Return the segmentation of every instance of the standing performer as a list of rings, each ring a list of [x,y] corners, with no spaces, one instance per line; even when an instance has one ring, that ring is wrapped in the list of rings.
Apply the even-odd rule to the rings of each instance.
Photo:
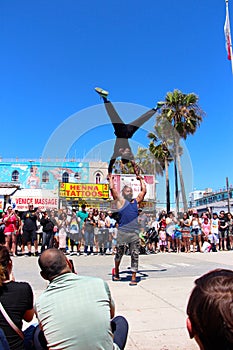
[[[164,102],[158,102],[156,108],[153,108],[129,124],[125,124],[120,117],[116,111],[113,105],[107,98],[109,92],[98,87],[94,89],[103,99],[106,110],[110,118],[114,128],[114,132],[116,136],[116,139],[113,154],[109,163],[108,170],[109,175],[112,174],[112,169],[115,162],[118,157],[121,157],[122,164],[125,164],[131,162],[133,168],[136,175],[139,175],[139,170],[137,164],[135,163],[134,156],[128,141],[139,128],[155,114],[159,108],[161,108]]]
[[[113,198],[116,202],[117,209],[120,211],[118,212],[119,218],[119,224],[117,238],[117,242],[115,258],[115,267],[113,275],[113,281],[120,281],[119,268],[121,260],[125,252],[127,246],[129,246],[130,253],[131,257],[131,267],[132,275],[130,285],[137,285],[136,274],[138,270],[139,251],[140,245],[139,233],[138,214],[138,204],[143,201],[146,194],[146,185],[143,178],[138,175],[137,178],[140,182],[141,190],[136,199],[133,199],[133,192],[131,187],[126,185],[122,191],[122,196],[118,193],[114,185],[113,177],[110,173],[109,178],[109,185]]]

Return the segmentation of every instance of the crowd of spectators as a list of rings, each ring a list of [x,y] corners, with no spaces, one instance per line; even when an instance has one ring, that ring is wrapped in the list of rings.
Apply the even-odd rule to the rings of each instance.
[[[194,211],[185,212],[178,216],[175,216],[173,212],[166,213],[164,210],[159,214],[157,218],[154,217],[148,218],[147,224],[141,227],[141,242],[144,240],[145,250],[147,253],[166,252],[183,252],[188,253],[203,252],[201,253],[210,252],[233,250],[233,217],[231,213],[225,213],[222,209],[219,213],[207,211],[199,215],[197,211],[193,210]]]
[[[84,203],[79,210],[69,207],[58,210],[51,210],[42,212],[36,208],[30,208],[27,212],[23,213],[19,212],[10,206],[6,209],[2,216],[0,223],[0,243],[5,244],[13,256],[22,255],[28,256],[37,255],[48,248],[55,247],[70,255],[97,255],[115,254],[115,249],[117,240],[118,220],[117,213],[110,211],[103,211],[96,208],[87,208]],[[139,214],[138,219],[139,223],[140,249],[140,254],[150,254],[170,252],[183,252],[187,253],[192,252],[216,252],[220,250],[233,250],[233,217],[231,213],[226,213],[222,210],[218,213],[212,213],[208,211],[200,215],[195,210],[183,213],[177,217],[173,212],[167,213],[163,210],[156,215],[150,214],[139,208]],[[31,250],[31,246],[35,246],[32,254]],[[33,224],[34,229],[31,228]]]

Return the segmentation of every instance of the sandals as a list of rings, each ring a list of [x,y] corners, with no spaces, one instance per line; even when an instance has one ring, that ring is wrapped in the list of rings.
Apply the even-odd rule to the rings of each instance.
[[[131,280],[131,283],[130,281],[129,286],[137,286],[137,281],[135,280]]]
[[[112,277],[112,281],[120,281],[121,279],[118,274],[118,277],[117,275],[113,275]]]
[[[112,268],[112,281],[119,281],[122,279],[118,276],[120,275],[115,273],[115,268]]]

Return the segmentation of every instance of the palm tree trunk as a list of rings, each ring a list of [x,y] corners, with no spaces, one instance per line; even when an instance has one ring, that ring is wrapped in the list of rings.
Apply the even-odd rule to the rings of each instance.
[[[165,166],[166,182],[166,207],[167,213],[170,212],[170,185],[169,180],[168,165],[168,161],[166,157],[165,160]]]
[[[178,181],[177,164],[176,158],[175,156],[174,163],[174,170],[175,186],[175,196],[176,210],[177,216],[179,213],[179,194]]]
[[[185,190],[184,180],[183,177],[181,164],[179,152],[177,152],[176,157],[177,164],[179,176],[180,181],[180,185],[182,197],[183,203],[183,208],[184,212],[187,212],[188,208],[186,195]]]

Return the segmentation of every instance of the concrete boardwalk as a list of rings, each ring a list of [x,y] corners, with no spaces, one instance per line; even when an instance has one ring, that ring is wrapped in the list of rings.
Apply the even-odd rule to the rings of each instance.
[[[126,317],[129,323],[129,335],[126,347],[126,350],[136,349],[147,350],[184,350],[189,349],[193,350],[198,349],[194,341],[189,339],[186,329],[186,307],[188,298],[193,286],[195,278],[212,269],[220,267],[232,269],[233,263],[233,252],[220,252],[203,254],[197,253],[185,254],[167,253],[147,256],[140,255],[140,267],[138,275],[139,282],[137,286],[129,286],[130,274],[129,266],[130,262],[130,257],[126,256],[122,259],[121,274],[122,280],[119,282],[111,282],[111,269],[113,262],[113,256],[87,256],[72,257],[76,269],[80,275],[90,275],[100,277],[107,281],[110,287],[116,306],[116,315],[120,314]],[[37,258],[15,257],[13,261],[16,280],[27,281],[31,284],[36,298],[47,287],[47,282],[40,277]]]

